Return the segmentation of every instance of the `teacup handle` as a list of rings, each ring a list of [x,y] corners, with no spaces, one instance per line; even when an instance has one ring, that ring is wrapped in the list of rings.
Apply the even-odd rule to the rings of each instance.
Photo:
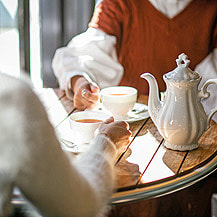
[[[210,96],[210,92],[207,91],[207,87],[211,84],[216,84],[217,86],[217,79],[208,79],[203,85],[200,91],[200,98],[208,98]],[[211,119],[215,112],[217,112],[217,107],[213,109],[212,109],[209,115],[208,114],[207,125],[208,127],[210,124]]]

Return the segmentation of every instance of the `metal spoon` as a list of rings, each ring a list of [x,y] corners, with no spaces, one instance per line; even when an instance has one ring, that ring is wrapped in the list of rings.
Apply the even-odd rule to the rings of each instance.
[[[61,138],[59,139],[62,144],[67,148],[76,148],[79,146],[70,141],[62,138]]]

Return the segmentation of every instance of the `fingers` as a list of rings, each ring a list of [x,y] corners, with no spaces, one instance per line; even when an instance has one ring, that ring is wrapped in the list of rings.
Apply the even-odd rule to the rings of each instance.
[[[125,121],[115,121],[116,124],[127,129],[128,131],[129,129],[129,124]]]
[[[96,106],[97,101],[99,100],[99,96],[98,92],[96,92],[92,93],[88,85],[84,86],[77,90],[77,91],[74,95],[74,105],[77,109],[82,110],[86,109],[84,108],[88,108],[90,109]]]
[[[71,83],[73,94],[74,92],[74,105],[77,109],[82,110],[83,110],[86,108],[92,108],[97,105],[96,104],[99,99],[99,87],[95,84],[91,83],[86,79],[82,76],[76,77],[75,75],[74,79],[71,80],[72,84]]]
[[[99,133],[105,134],[115,143],[121,141],[125,143],[124,141],[129,142],[129,139],[132,134],[130,130],[129,131],[129,127],[128,123],[124,122],[125,121],[121,121],[109,122],[114,120],[111,118],[110,118],[103,122],[99,128]]]
[[[81,96],[84,97],[85,97],[86,94],[88,90],[86,89],[81,89]]]
[[[123,133],[122,139],[123,138],[125,138],[129,139],[129,138],[132,134],[132,133],[129,129],[129,124],[127,123],[128,122],[122,121],[117,124],[119,125],[114,126],[115,129],[118,133],[118,131]]]
[[[92,108],[96,105],[94,103],[87,100],[79,94],[78,93],[74,95],[74,105],[77,109],[82,110],[86,109],[87,108]]]
[[[91,103],[95,103],[99,100],[99,96],[98,92],[92,92],[91,90],[87,89],[81,89],[81,97],[86,101],[87,101]]]
[[[110,131],[110,137],[115,144],[117,149],[120,151],[121,151],[125,150],[127,146],[130,142],[130,137],[132,134],[132,132],[131,131],[126,129],[125,127],[121,126],[115,126],[113,129],[113,131]]]
[[[114,118],[113,117],[111,117],[107,119],[102,123],[104,123],[106,124],[114,122]]]
[[[123,121],[114,121],[114,117],[111,117],[107,119],[102,123],[107,124],[108,124],[112,123],[113,127],[127,128],[125,129],[129,130],[129,124],[127,122]]]
[[[92,93],[98,93],[99,91],[99,87],[95,85],[94,86],[91,82],[90,87],[90,89]]]

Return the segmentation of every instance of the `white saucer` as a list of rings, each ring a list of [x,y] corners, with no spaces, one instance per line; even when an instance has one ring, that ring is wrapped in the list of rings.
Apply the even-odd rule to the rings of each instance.
[[[148,106],[144,104],[138,103],[136,103],[131,111],[129,111],[127,115],[127,119],[125,121],[129,122],[133,122],[142,120],[148,118],[150,116],[148,110]]]
[[[129,123],[142,120],[148,118],[149,116],[148,109],[147,105],[139,103],[136,103],[131,111],[128,112],[127,116],[123,118],[119,118],[118,120],[122,120],[127,122]],[[100,103],[92,110],[105,112],[107,113],[111,115],[113,115],[110,112],[103,108],[102,104]]]
[[[61,148],[66,151],[71,152],[76,154],[84,152],[89,148],[89,144],[75,144],[67,139],[61,138],[59,138],[60,144],[61,144]]]

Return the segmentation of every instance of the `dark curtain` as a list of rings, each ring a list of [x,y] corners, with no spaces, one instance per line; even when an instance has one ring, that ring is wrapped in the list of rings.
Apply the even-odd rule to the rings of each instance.
[[[95,4],[95,0],[41,0],[40,3],[41,29],[41,50],[42,70],[43,87],[51,87],[53,88],[58,87],[57,81],[52,71],[51,64],[52,59],[56,49],[66,45],[72,37],[86,30],[94,9]]]

